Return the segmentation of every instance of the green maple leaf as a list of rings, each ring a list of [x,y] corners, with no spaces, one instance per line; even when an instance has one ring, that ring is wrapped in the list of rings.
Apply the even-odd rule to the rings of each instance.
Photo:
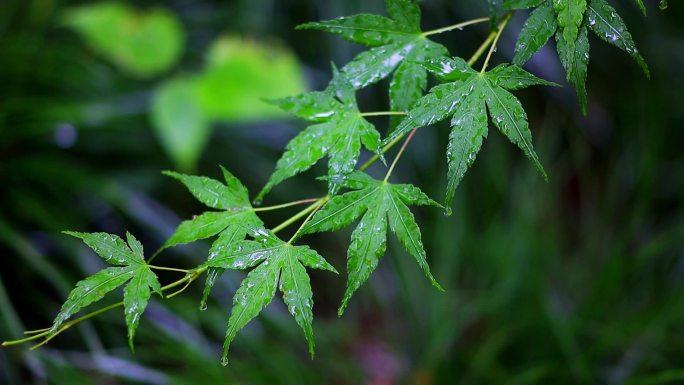
[[[386,249],[386,233],[388,224],[406,250],[413,256],[432,284],[441,291],[442,289],[430,272],[422,242],[420,230],[406,204],[442,206],[429,198],[416,187],[405,184],[393,184],[376,180],[361,172],[357,172],[342,180],[343,186],[354,190],[344,194],[332,197],[312,218],[303,229],[301,233],[310,233],[337,230],[347,226],[360,216],[361,218],[351,237],[351,243],[347,252],[348,260],[347,266],[348,274],[347,287],[338,314],[341,315],[354,292],[366,281],[377,266]]]
[[[314,353],[314,340],[312,324],[313,318],[313,303],[311,286],[305,267],[326,270],[337,273],[335,269],[322,257],[307,246],[294,246],[288,242],[284,242],[268,231],[262,230],[255,234],[255,240],[243,240],[234,243],[220,255],[206,262],[204,266],[213,268],[242,270],[252,268],[235,293],[224,345],[222,363],[227,365],[227,356],[230,345],[238,332],[261,312],[274,298],[277,287],[283,294],[283,300],[289,311],[303,331],[312,357]]]
[[[523,9],[536,7],[532,12],[522,28],[516,45],[513,63],[521,66],[530,59],[533,54],[543,47],[550,38],[555,35],[557,53],[566,72],[567,80],[572,83],[577,93],[582,112],[586,114],[587,105],[586,86],[587,68],[589,60],[589,43],[586,31],[590,30],[600,38],[626,52],[634,59],[648,78],[650,73],[647,65],[636,47],[634,42],[623,21],[613,7],[604,0],[508,0],[503,5],[509,9]]]
[[[326,21],[307,23],[299,26],[298,29],[316,29],[336,34],[348,41],[373,47],[361,53],[341,69],[343,70],[355,88],[359,89],[378,81],[394,73],[389,89],[391,109],[395,111],[406,111],[424,93],[427,83],[427,73],[419,63],[425,60],[446,56],[448,52],[445,47],[428,39],[420,27],[420,10],[417,0],[386,0],[387,12],[390,18],[372,14],[360,14]]]
[[[222,254],[236,242],[244,239],[248,235],[263,228],[263,223],[256,214],[250,202],[247,190],[239,180],[224,168],[221,167],[225,183],[206,177],[186,175],[173,172],[165,172],[164,174],[181,181],[198,200],[209,207],[221,211],[208,211],[193,218],[182,222],[171,237],[165,243],[164,248],[208,238],[218,235],[217,239],[213,243],[209,251],[209,260]],[[207,299],[218,277],[223,273],[223,269],[217,268],[212,268],[207,270],[207,276],[204,291],[199,308],[205,309]]]
[[[552,5],[556,13],[556,20],[561,32],[562,37],[566,45],[573,48],[579,34],[580,27],[584,18],[584,14],[587,8],[587,0],[552,0]]]
[[[487,108],[495,125],[508,139],[519,147],[532,161],[541,174],[546,178],[546,174],[533,148],[530,131],[528,125],[526,114],[521,104],[509,91],[536,85],[557,85],[538,78],[515,65],[502,64],[485,73],[474,71],[462,58],[443,58],[425,63],[428,69],[447,83],[436,86],[425,96],[419,100],[409,112],[406,118],[386,140],[387,142],[415,128],[429,125],[453,116],[451,123],[452,129],[449,139],[447,154],[449,180],[446,197],[446,205],[449,206],[457,186],[465,173],[475,159],[487,134]]]
[[[156,276],[145,262],[142,244],[132,235],[127,232],[127,242],[115,235],[104,233],[92,233],[64,232],[67,234],[81,239],[102,258],[113,267],[109,267],[77,283],[75,288],[71,291],[51,327],[51,331],[56,332],[63,323],[83,308],[103,298],[105,294],[128,282],[124,290],[124,310],[130,348],[133,350],[133,341],[141,316],[147,305],[152,291],[162,296],[161,288]]]
[[[308,169],[325,156],[329,156],[328,173],[331,177],[349,174],[354,170],[360,154],[361,145],[376,154],[381,155],[380,135],[373,125],[363,117],[358,109],[354,89],[344,75],[336,71],[333,80],[328,88],[322,92],[313,92],[297,96],[271,101],[281,108],[306,120],[318,123],[308,127],[289,142],[283,155],[277,163],[275,171],[255,200],[260,201],[273,187],[283,181]],[[329,188],[331,194],[335,192],[339,186],[331,181]]]
[[[548,0],[503,0],[503,8],[511,10],[524,9],[533,8],[531,7],[536,7],[546,2]]]

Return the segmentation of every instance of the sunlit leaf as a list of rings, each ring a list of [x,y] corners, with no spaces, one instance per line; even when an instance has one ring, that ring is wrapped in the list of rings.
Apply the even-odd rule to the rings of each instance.
[[[64,16],[64,24],[78,31],[96,52],[112,62],[121,69],[135,76],[148,77],[162,73],[176,64],[182,52],[184,41],[182,25],[174,14],[162,8],[153,8],[143,11],[134,9],[124,3],[114,2],[99,2],[69,9]]]
[[[199,106],[197,96],[197,83],[195,78],[176,78],[165,82],[155,92],[152,103],[151,116],[152,125],[163,148],[179,168],[183,170],[193,170],[211,134],[211,126],[209,120]]]
[[[301,93],[306,90],[305,80],[299,63],[295,55],[284,45],[254,41],[234,36],[223,36],[212,44],[207,55],[205,68],[198,78],[198,101],[203,113],[213,121],[233,122],[258,121],[282,117],[282,112],[265,102],[264,99],[280,98],[290,95]]]

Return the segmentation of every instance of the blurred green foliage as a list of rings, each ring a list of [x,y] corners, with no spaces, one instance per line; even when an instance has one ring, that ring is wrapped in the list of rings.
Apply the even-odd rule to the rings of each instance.
[[[214,41],[208,51],[205,67],[200,74],[167,80],[158,89],[153,99],[151,113],[153,126],[163,147],[181,170],[193,170],[211,134],[211,126],[217,122],[243,122],[266,121],[284,116],[279,110],[263,100],[305,92],[304,80],[298,62],[290,52],[281,46],[250,41],[235,37],[225,36]]]
[[[262,100],[297,94],[306,90],[297,59],[285,46],[272,43],[252,41],[233,36],[224,36],[216,39],[208,49],[205,66],[199,74],[162,81],[152,101],[151,113],[153,126],[162,146],[179,169],[193,170],[211,134],[212,125],[216,122],[262,121],[284,116],[276,109]],[[167,9],[157,7],[142,11],[120,2],[100,2],[69,8],[64,13],[64,25],[75,30],[83,37],[96,53],[111,62],[124,72],[140,78],[156,77],[168,71],[176,65],[182,53],[185,32],[178,18]]]
[[[506,140],[493,134],[457,192],[453,217],[446,218],[430,210],[417,212],[430,264],[447,293],[435,293],[397,243],[390,243],[386,259],[340,320],[334,316],[345,282],[313,274],[317,356],[310,362],[300,331],[276,302],[237,338],[231,366],[223,368],[217,363],[232,295],[243,275],[229,272],[217,283],[208,311],[199,311],[200,284],[169,302],[152,300],[138,330],[136,355],[128,353],[123,316],[110,314],[85,322],[34,353],[23,347],[0,349],[0,383],[5,384],[189,384],[212,383],[288,384],[675,384],[684,382],[684,171],[683,38],[680,20],[684,14],[681,2],[670,2],[667,12],[658,11],[656,2],[645,2],[650,16],[644,19],[634,2],[614,1],[653,72],[649,82],[620,53],[597,40],[592,46],[588,85],[589,116],[580,118],[572,89],[523,91],[519,97],[528,110],[538,152],[551,178],[546,184]],[[85,2],[49,0],[7,0],[0,3],[0,271],[0,338],[19,338],[23,330],[48,326],[75,282],[102,267],[90,252],[58,232],[64,229],[142,234],[141,240],[150,251],[163,242],[179,221],[202,210],[182,188],[158,173],[172,167],[157,137],[150,106],[163,84],[191,81],[207,73],[209,48],[223,33],[268,45],[275,38],[292,49],[314,90],[325,87],[331,59],[343,66],[360,48],[321,33],[293,31],[295,24],[361,12],[382,12],[382,2],[290,0],[185,0],[128,2],[139,13],[161,6],[180,20],[186,37],[182,56],[174,67],[151,79],[137,77],[62,25],[64,12]],[[217,177],[217,163],[226,166],[255,191],[264,185],[285,142],[303,127],[300,122],[270,122],[205,116],[217,129],[207,135],[197,166],[200,173]],[[421,130],[396,172],[397,179],[416,183],[432,196],[441,197],[445,187],[447,126]],[[427,30],[488,14],[486,3],[425,0],[422,7]],[[273,191],[271,203],[320,195],[326,188],[307,173]],[[338,268],[343,267],[349,232],[305,239]],[[472,52],[488,33],[483,26],[439,37],[454,53]],[[529,71],[562,84],[563,71],[546,46],[528,65]],[[165,265],[192,267],[203,261],[208,245],[192,245],[161,256]],[[509,59],[525,14],[519,14],[503,36],[495,61]],[[387,109],[386,87],[375,87],[358,94],[365,111]],[[272,212],[263,219],[275,225],[293,212]],[[283,75],[272,85],[284,85],[296,78]],[[188,119],[188,103],[177,101],[183,117]],[[170,273],[159,276],[162,283],[178,278]],[[242,102],[226,95],[226,104]],[[380,165],[369,172],[381,177]],[[325,164],[314,170],[325,174]]]
[[[286,116],[279,110],[263,100],[279,98],[304,92],[306,87],[304,78],[298,61],[292,53],[284,46],[273,43],[261,43],[233,36],[224,36],[214,41],[208,51],[205,68],[198,81],[199,100],[205,115],[215,120],[233,122],[263,121]]]
[[[182,170],[192,169],[201,155],[211,133],[211,124],[209,119],[204,113],[198,95],[197,82],[195,78],[183,77],[170,80],[162,84],[157,91],[154,98],[151,113],[152,124],[161,144],[178,166]]]
[[[144,77],[154,76],[170,69],[178,60],[182,52],[184,41],[184,34],[181,23],[174,14],[165,9],[155,8],[142,12],[122,3],[103,2],[90,4],[67,10],[64,16],[64,24],[77,31],[97,53],[110,60],[121,69],[135,76]]]

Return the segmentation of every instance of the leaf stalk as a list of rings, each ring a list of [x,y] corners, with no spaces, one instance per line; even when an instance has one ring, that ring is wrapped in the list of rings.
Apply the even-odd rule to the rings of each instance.
[[[484,18],[479,18],[466,21],[452,25],[432,30],[428,31],[422,33],[421,36],[426,37],[432,35],[450,31],[456,29],[461,29],[467,26],[484,22],[488,21],[490,19],[487,17],[482,17]]]
[[[410,142],[415,134],[417,130],[417,128],[413,128],[415,129],[411,130],[403,144],[392,163],[385,176],[384,181],[386,183],[391,175],[396,165]]]
[[[498,27],[488,53],[485,59],[485,61],[481,70],[480,73],[484,73],[485,72],[490,60],[493,53],[496,48],[499,39],[503,31],[512,17],[512,13],[508,13],[502,20]]]
[[[304,199],[291,202],[272,206],[261,207],[255,208],[253,210],[254,212],[258,212],[271,211],[290,207],[303,204],[314,202],[318,201],[321,198],[310,198],[308,199]]]
[[[374,112],[370,112],[360,113],[360,116],[364,117],[381,116],[403,116],[407,115],[407,112],[399,111],[378,111]]]
[[[75,325],[81,322],[113,309],[123,306],[123,301],[121,301],[86,314],[78,318],[68,321],[63,324],[55,331],[51,331],[51,328],[40,329],[26,332],[26,334],[34,334],[30,336],[22,339],[1,342],[1,346],[8,346],[17,345],[45,337],[45,339],[30,349],[33,350],[37,349],[46,344],[55,337]],[[167,291],[182,284],[187,282],[186,286],[196,279],[208,269],[203,266],[199,268],[187,271],[188,273],[186,276],[161,288],[162,291]]]

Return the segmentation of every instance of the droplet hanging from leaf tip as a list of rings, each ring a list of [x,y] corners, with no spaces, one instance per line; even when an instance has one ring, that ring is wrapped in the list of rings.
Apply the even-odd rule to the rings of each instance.
[[[221,365],[225,367],[226,366],[228,365],[228,360],[227,356],[224,355],[221,359],[220,362]]]
[[[660,0],[659,7],[660,10],[666,10],[668,7],[668,1],[666,0]]]

